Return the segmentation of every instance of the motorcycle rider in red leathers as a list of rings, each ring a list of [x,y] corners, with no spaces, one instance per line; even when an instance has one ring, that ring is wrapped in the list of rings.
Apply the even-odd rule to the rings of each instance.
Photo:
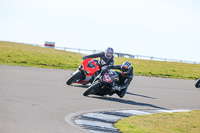
[[[111,65],[114,65],[114,61],[113,57],[114,59],[113,53],[114,55],[114,51],[113,48],[109,47],[108,47],[105,52],[98,53],[90,55],[84,56],[83,59],[84,60],[88,58],[95,58],[100,57],[100,60],[98,62],[100,66],[101,69],[103,66]]]
[[[115,92],[109,95],[111,95],[115,93],[121,98],[123,98],[127,90],[128,86],[129,86],[131,81],[132,81],[134,75],[134,71],[131,63],[127,61],[125,62],[121,65],[116,65],[114,66],[110,65],[103,68],[103,71],[106,71],[108,69],[118,69],[122,72],[118,72],[116,71],[119,76],[120,85],[119,86],[115,86],[112,88],[114,91]]]

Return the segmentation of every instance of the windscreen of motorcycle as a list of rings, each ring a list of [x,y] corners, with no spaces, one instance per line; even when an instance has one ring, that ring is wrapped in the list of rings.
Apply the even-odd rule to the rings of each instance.
[[[113,81],[119,81],[119,77],[117,73],[114,71],[110,71],[108,74]]]
[[[119,77],[118,74],[114,71],[109,71],[109,72],[104,74],[103,77],[103,81],[108,84],[112,87],[116,84],[115,83],[119,81]]]
[[[108,82],[109,83],[114,82],[119,80],[119,78],[118,74],[114,71],[110,71],[109,73],[105,73],[103,77],[103,81]]]

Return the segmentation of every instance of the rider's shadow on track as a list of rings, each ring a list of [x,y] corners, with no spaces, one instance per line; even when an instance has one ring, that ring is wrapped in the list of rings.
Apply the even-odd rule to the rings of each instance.
[[[69,85],[71,86],[79,88],[87,88],[91,85],[83,85],[79,84],[77,85]]]
[[[87,97],[94,98],[103,100],[110,101],[120,103],[131,105],[146,106],[158,109],[163,109],[167,110],[169,109],[165,108],[154,105],[146,103],[142,103],[129,100],[125,99],[116,98],[112,97],[108,97],[104,96],[104,97],[92,95],[93,96],[89,96]]]
[[[131,92],[126,92],[126,94],[137,96],[146,98],[153,99],[158,99],[156,98],[147,96],[138,94],[130,93]]]

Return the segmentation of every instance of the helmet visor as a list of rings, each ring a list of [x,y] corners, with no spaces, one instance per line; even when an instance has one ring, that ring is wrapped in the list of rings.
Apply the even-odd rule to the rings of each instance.
[[[108,57],[109,59],[112,55],[112,53],[108,52],[106,54],[107,59]]]
[[[108,52],[107,51],[107,55],[108,57],[112,56],[112,53]]]

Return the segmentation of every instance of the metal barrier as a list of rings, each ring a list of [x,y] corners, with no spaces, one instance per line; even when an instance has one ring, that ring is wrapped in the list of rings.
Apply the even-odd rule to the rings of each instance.
[[[151,56],[135,55],[128,54],[115,52],[115,54],[114,52],[115,57],[119,57],[132,58],[138,59],[151,60],[159,61],[172,62],[188,63],[193,64],[200,64],[200,62],[193,61],[189,61],[181,60],[174,59],[160,58]],[[60,47],[55,47],[55,49],[65,50],[66,52],[66,50],[74,52],[79,52],[77,53],[88,55],[88,54],[92,54],[102,52],[104,51],[94,50],[82,49],[76,48]]]

